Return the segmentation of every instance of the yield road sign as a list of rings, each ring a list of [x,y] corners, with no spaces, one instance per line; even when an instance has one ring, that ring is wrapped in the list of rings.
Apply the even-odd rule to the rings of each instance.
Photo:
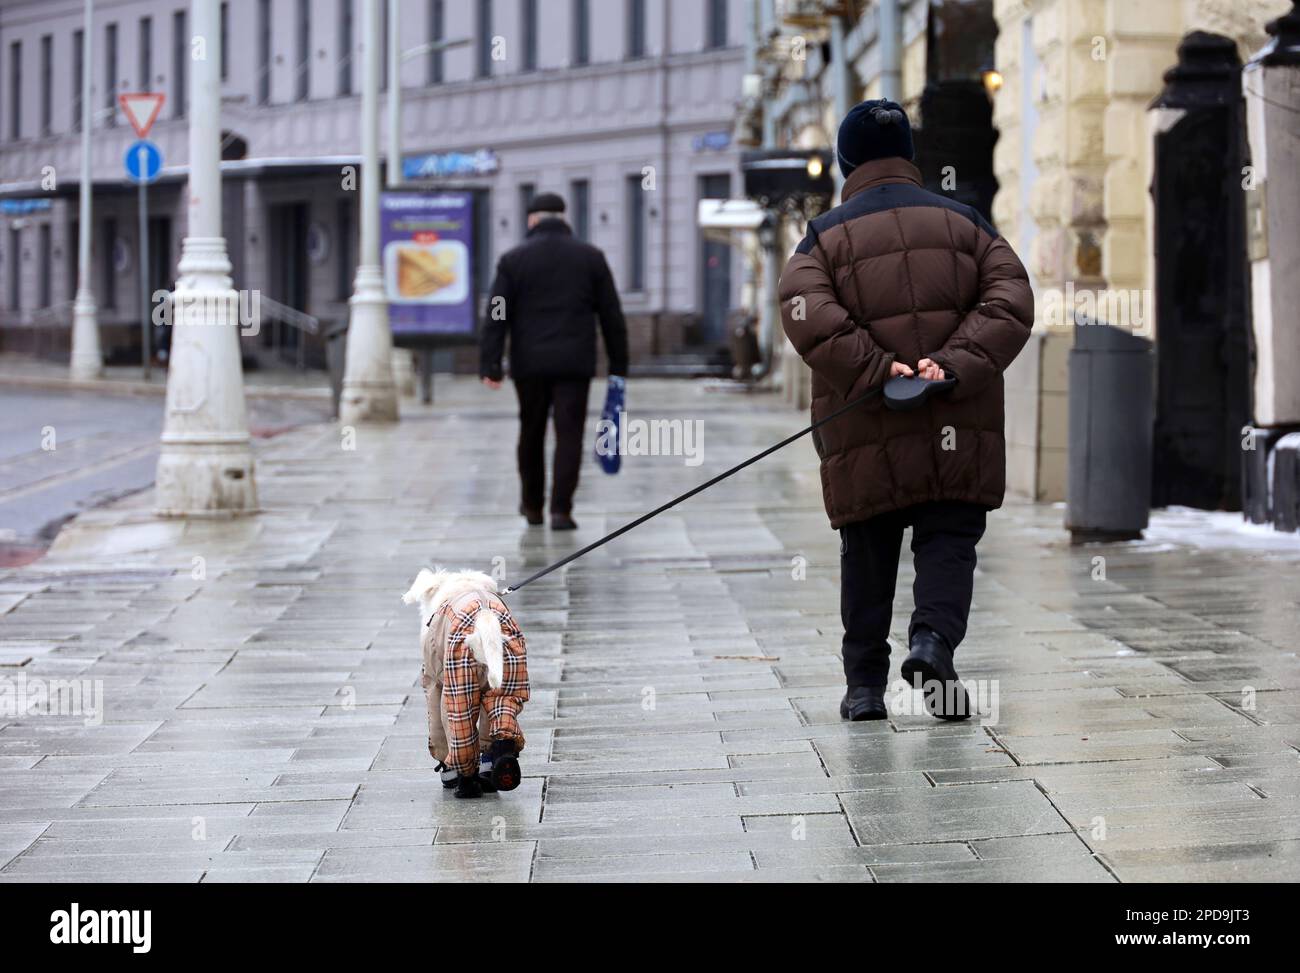
[[[160,112],[166,96],[162,93],[141,92],[143,93],[126,93],[119,95],[119,102],[125,115],[140,139],[144,139]]]
[[[140,140],[129,146],[125,154],[124,161],[128,178],[135,183],[149,183],[156,179],[160,171],[162,163],[162,155],[155,143],[145,140]]]

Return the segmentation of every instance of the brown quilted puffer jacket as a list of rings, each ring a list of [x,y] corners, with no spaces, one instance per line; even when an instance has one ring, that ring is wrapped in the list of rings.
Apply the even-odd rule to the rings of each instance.
[[[920,358],[932,358],[958,384],[910,413],[887,410],[880,395],[812,433],[820,459],[825,506],[833,528],[922,502],[950,499],[1000,507],[1005,491],[1003,372],[1025,345],[1033,323],[1033,298],[1025,270],[1013,250],[972,207],[922,189],[919,171],[903,158],[891,157],[857,166],[843,185],[842,204],[813,220],[780,279],[782,322],[791,343],[813,372],[812,415],[815,421],[884,382],[895,359],[916,368]]]

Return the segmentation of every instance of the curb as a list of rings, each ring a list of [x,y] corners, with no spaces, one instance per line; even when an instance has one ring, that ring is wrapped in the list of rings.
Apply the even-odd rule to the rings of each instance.
[[[41,376],[19,375],[7,372],[0,372],[0,386],[61,391],[89,391],[119,395],[152,396],[166,396],[166,383],[151,383],[142,381],[103,379],[81,380]],[[289,386],[259,386],[244,383],[245,398],[283,399],[309,401],[330,401],[331,393],[329,387],[313,388],[300,388]]]

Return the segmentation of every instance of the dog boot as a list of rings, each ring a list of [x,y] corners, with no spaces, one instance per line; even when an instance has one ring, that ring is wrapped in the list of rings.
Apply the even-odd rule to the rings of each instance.
[[[457,778],[455,794],[455,798],[480,798],[483,793],[482,785],[477,775],[461,775]]]
[[[492,760],[489,751],[485,750],[481,754],[478,777],[484,793],[494,793],[498,790],[493,782],[491,771],[492,769]]]
[[[495,740],[487,754],[491,763],[489,778],[494,789],[500,791],[509,791],[518,787],[521,780],[521,772],[514,740]]]
[[[936,718],[952,721],[967,720],[971,714],[971,706],[965,689],[959,679],[953,663],[953,653],[943,638],[929,629],[918,627],[910,639],[910,651],[901,667],[902,677],[915,688],[923,690],[925,707]]]
[[[441,783],[446,790],[456,786],[459,776],[457,771],[448,767],[440,761],[437,765],[437,770],[439,774]]]

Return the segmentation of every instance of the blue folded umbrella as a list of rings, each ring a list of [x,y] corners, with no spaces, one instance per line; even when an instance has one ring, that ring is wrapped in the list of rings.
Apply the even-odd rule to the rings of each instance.
[[[625,379],[618,376],[611,376],[608,381],[606,398],[599,425],[596,443],[596,458],[605,473],[612,475],[619,471],[621,464],[621,456],[619,452],[620,428],[625,407]]]

